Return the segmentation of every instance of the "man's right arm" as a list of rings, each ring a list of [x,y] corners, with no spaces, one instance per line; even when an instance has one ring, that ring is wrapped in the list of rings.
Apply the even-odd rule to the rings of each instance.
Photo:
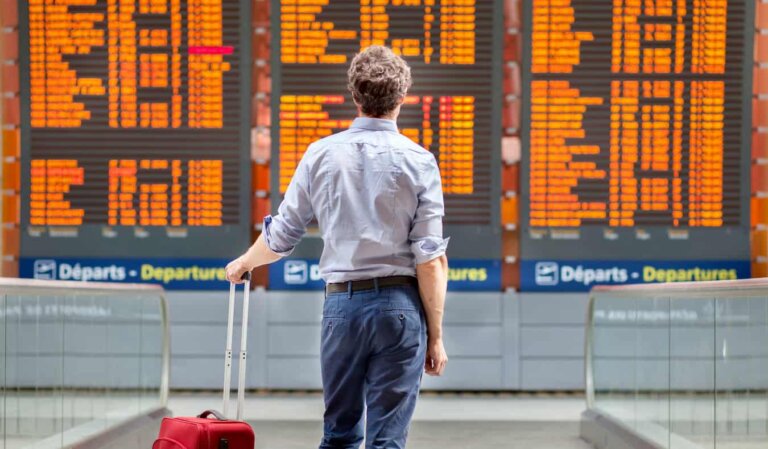
[[[427,262],[416,265],[416,270],[421,298],[426,317],[428,328],[428,340],[427,355],[425,363],[426,374],[438,376],[442,375],[448,359],[444,348],[442,327],[447,287],[447,277],[448,271],[447,258],[444,254]]]
[[[419,288],[428,326],[428,342],[425,372],[431,375],[442,375],[447,360],[442,337],[442,323],[447,285],[448,268],[445,254],[448,240],[443,238],[442,221],[444,214],[444,202],[439,169],[435,159],[431,154],[420,172],[421,189],[418,193],[418,205],[409,236],[412,251],[414,255]]]
[[[274,216],[268,216],[264,218],[262,232],[255,243],[242,255],[228,264],[226,268],[227,279],[231,282],[239,283],[243,274],[259,266],[272,263],[290,254],[305,232],[307,226],[314,214],[311,202],[310,191],[310,174],[307,160],[312,149],[310,145],[297,167],[278,210],[278,214]]]

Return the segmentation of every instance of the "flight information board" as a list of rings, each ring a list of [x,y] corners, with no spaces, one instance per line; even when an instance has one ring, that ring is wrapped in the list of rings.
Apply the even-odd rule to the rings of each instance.
[[[524,3],[524,77],[521,259],[525,260],[745,261],[749,259],[749,207],[750,103],[752,63],[753,2],[743,0],[536,0]]]
[[[470,0],[273,0],[272,7],[272,164],[273,208],[277,207],[299,161],[310,143],[349,127],[357,112],[347,87],[346,73],[354,54],[371,45],[386,45],[403,56],[411,67],[413,82],[398,120],[399,131],[435,154],[441,172],[446,203],[445,234],[467,236],[451,242],[451,255],[469,258],[499,258],[499,186],[501,82],[501,1]],[[319,255],[319,249],[311,244],[298,247],[296,254],[308,257]]]
[[[238,255],[248,243],[250,223],[249,203],[250,169],[250,45],[249,0],[32,0],[20,3],[21,31],[20,47],[22,79],[22,226],[21,257],[226,258]]]

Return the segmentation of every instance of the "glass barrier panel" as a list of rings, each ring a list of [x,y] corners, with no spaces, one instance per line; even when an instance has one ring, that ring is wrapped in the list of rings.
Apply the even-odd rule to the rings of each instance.
[[[163,328],[163,305],[158,297],[146,296],[141,299],[141,334],[140,361],[141,366],[139,383],[140,395],[140,410],[147,410],[160,406],[160,398],[157,392],[161,389],[163,366],[163,347],[164,343]]]
[[[637,300],[633,298],[618,298],[607,297],[596,299],[593,305],[593,355],[592,366],[595,392],[594,397],[595,406],[621,420],[629,426],[636,428],[636,410],[635,397],[637,388],[636,369],[637,328],[636,315]]]
[[[661,296],[644,300],[636,300],[634,314],[635,348],[630,351],[635,353],[635,374],[637,387],[635,397],[636,419],[636,428],[638,432],[645,435],[650,439],[661,444],[668,444],[669,438],[669,381],[670,365],[669,361],[670,345],[670,301],[668,297]]]
[[[110,425],[140,412],[138,392],[138,376],[140,371],[141,319],[141,305],[135,298],[121,297],[110,297],[107,302],[111,311],[107,333],[107,340],[111,349],[108,358],[107,373],[105,378],[108,395],[107,411],[105,417]]]
[[[768,281],[764,280],[733,281],[598,288],[592,291],[587,347],[587,394],[589,405],[595,412],[611,417],[642,438],[663,448],[680,449],[768,449]]]
[[[670,322],[670,426],[671,436],[684,438],[670,438],[670,448],[688,447],[683,440],[694,442],[703,449],[713,449],[715,446],[713,438],[715,384],[714,380],[715,366],[713,357],[715,337],[714,320],[715,298],[687,298],[683,296],[671,300]]]
[[[766,396],[768,389],[768,340],[766,340],[766,312],[768,305],[766,298],[750,298],[727,296],[717,299],[716,320],[716,338],[717,348],[715,354],[716,366],[715,379],[716,387],[716,430],[715,435],[716,447],[725,449],[740,448],[748,449],[768,446],[766,427],[768,423]]]
[[[167,322],[162,289],[141,287],[118,287],[83,284],[0,279],[0,289],[6,290],[0,297],[0,384],[3,388],[0,398],[0,449],[14,449],[40,443],[45,447],[71,447],[84,439],[116,426],[129,419],[165,406],[167,370]]]

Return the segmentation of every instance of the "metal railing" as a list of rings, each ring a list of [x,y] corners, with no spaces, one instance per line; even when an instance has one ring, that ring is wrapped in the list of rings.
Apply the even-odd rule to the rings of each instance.
[[[684,448],[737,448],[768,447],[768,279],[751,280],[598,287],[591,292],[586,333],[586,392],[588,411],[585,415],[584,436],[599,447],[608,447],[589,424],[611,422],[609,426],[635,442],[622,447]]]
[[[155,286],[126,284],[91,283],[0,278],[0,384],[3,388],[0,402],[0,449],[27,447],[45,448],[86,447],[89,441],[100,441],[96,446],[104,447],[104,435],[118,436],[117,429],[163,415],[167,404],[170,373],[170,341],[167,306],[163,289]]]

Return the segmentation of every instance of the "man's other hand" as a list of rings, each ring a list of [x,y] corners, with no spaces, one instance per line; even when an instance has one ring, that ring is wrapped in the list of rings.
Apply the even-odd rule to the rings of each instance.
[[[245,273],[251,271],[252,269],[245,261],[245,256],[241,256],[236,259],[230,262],[226,267],[226,277],[230,282],[238,284],[243,282],[242,278]]]
[[[435,376],[441,376],[445,369],[448,359],[447,355],[445,351],[442,339],[429,339],[428,344],[425,365],[425,371],[428,375]]]

